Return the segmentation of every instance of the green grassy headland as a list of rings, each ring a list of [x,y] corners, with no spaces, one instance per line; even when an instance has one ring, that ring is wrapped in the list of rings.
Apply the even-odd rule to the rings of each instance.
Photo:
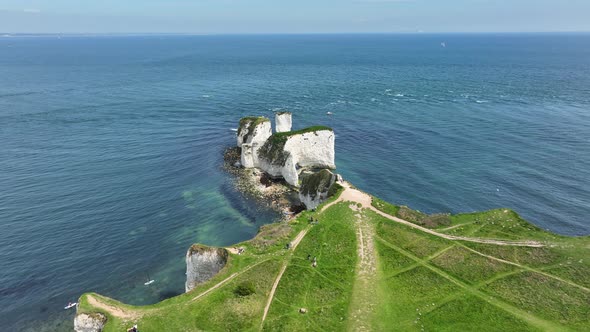
[[[513,211],[504,209],[475,213],[431,216],[373,198],[371,205],[341,201],[342,191],[355,189],[340,187],[329,200],[313,212],[306,211],[291,221],[264,226],[254,239],[235,245],[247,249],[243,255],[230,254],[227,265],[218,275],[189,292],[149,306],[132,306],[92,293],[82,295],[78,312],[106,314],[108,320],[104,331],[121,331],[137,323],[141,331],[382,331],[590,331],[590,237],[567,237],[546,232],[524,220]],[[495,239],[498,244],[446,239],[445,234],[481,239]],[[515,240],[536,242],[540,246],[514,245]],[[397,222],[386,215],[410,221],[420,227]],[[301,240],[294,250],[284,248],[288,242],[296,243],[296,238]],[[319,220],[319,224],[309,224],[310,216]]]

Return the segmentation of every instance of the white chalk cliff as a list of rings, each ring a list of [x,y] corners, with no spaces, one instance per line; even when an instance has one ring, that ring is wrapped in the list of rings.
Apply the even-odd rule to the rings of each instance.
[[[275,115],[275,128],[277,133],[286,132],[287,132],[291,131],[292,125],[292,114],[289,112],[277,112]]]
[[[106,324],[107,318],[104,314],[100,313],[80,313],[75,316],[74,322],[74,331],[79,332],[101,332]]]
[[[273,135],[269,120],[265,118],[248,117],[241,120],[237,140],[238,146],[242,148],[241,155],[241,165],[247,168],[257,167],[276,178],[283,177],[288,184],[299,187],[299,173],[306,169],[335,169],[334,158],[335,135],[331,128],[320,126],[312,127],[296,131],[278,132]],[[286,119],[291,117],[290,113],[283,113],[279,116]],[[283,130],[287,128],[281,119],[276,121],[281,124]]]
[[[272,134],[272,130],[270,121],[268,118],[260,117],[247,117],[242,119],[241,119],[237,134],[237,145],[242,149],[240,161],[243,167],[249,168],[254,167],[258,164],[258,151],[260,148]]]
[[[186,258],[186,276],[185,291],[188,292],[194,288],[195,286],[208,280],[214,276],[226,265],[228,257],[228,253],[226,249],[220,248],[212,248],[200,245],[194,245],[187,251]]]

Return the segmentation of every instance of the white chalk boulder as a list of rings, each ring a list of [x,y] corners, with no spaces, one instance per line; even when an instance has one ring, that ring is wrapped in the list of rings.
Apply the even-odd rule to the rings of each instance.
[[[74,330],[77,332],[102,332],[105,325],[107,321],[107,317],[101,313],[80,313],[75,316],[74,322]]]

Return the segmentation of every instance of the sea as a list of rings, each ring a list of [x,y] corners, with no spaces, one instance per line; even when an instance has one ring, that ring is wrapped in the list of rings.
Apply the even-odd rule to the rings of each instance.
[[[273,116],[276,111],[292,111],[295,129],[322,124],[335,128],[337,172],[361,189],[391,202],[427,212],[467,212],[504,207],[514,209],[533,224],[560,234],[578,236],[590,233],[590,34],[364,34],[314,35],[3,35],[0,39],[0,331],[72,331],[74,312],[63,307],[87,291],[97,292],[137,306],[154,303],[184,292],[186,249],[195,242],[224,247],[253,237],[261,225],[277,221],[280,215],[235,191],[231,177],[222,168],[224,149],[236,144],[234,131],[241,116],[253,115]],[[148,287],[143,284],[150,278],[156,282]]]

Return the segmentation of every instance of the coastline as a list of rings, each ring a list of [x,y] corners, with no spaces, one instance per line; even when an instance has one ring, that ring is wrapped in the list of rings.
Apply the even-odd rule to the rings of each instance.
[[[276,108],[290,110],[301,117],[301,125],[324,123],[337,130],[338,169],[354,186],[390,202],[429,213],[442,212],[482,211],[506,206],[536,225],[559,234],[581,236],[589,233],[590,205],[583,199],[589,196],[587,139],[587,100],[582,92],[589,84],[585,74],[587,45],[581,38],[493,38],[484,34],[471,38],[448,35],[443,38],[450,48],[441,51],[438,39],[385,36],[331,36],[280,38],[221,38],[187,39],[153,38],[101,39],[101,48],[92,48],[92,39],[70,38],[47,46],[43,39],[7,40],[1,59],[9,65],[2,100],[10,106],[4,113],[5,170],[1,185],[15,190],[4,191],[1,218],[7,225],[0,242],[5,258],[5,276],[1,294],[0,324],[10,330],[25,329],[70,331],[73,312],[62,308],[88,289],[136,305],[150,304],[184,292],[184,252],[194,242],[225,246],[253,237],[260,226],[275,219],[276,214],[240,198],[219,166],[221,147],[229,144],[236,117],[259,112],[267,116]],[[146,271],[158,281],[153,288],[143,287]],[[66,81],[60,73],[75,62],[76,68]],[[163,70],[148,70],[138,64],[164,64]],[[184,192],[193,193],[194,201],[185,201]],[[316,45],[301,54],[300,45]],[[536,55],[523,58],[515,56],[524,52]],[[30,249],[20,249],[25,243],[35,243]],[[574,73],[578,79],[562,83]],[[582,69],[571,74],[569,66]],[[235,44],[245,51],[236,54]],[[347,57],[337,56],[345,48]],[[486,77],[477,85],[474,79]]]
[[[389,215],[386,211],[394,205],[384,206],[382,201],[355,188],[343,181],[343,188],[333,197],[322,204],[317,212],[305,211],[291,222],[280,222],[263,226],[257,235],[253,239],[230,246],[227,248],[246,248],[246,253],[242,257],[232,250],[227,265],[210,280],[197,286],[193,291],[151,306],[143,307],[128,306],[114,300],[92,293],[81,295],[79,313],[89,313],[97,310],[122,326],[128,322],[141,321],[146,314],[161,310],[175,303],[195,303],[219,289],[226,287],[239,277],[273,260],[272,256],[285,257],[285,263],[268,271],[277,271],[277,275],[273,280],[269,295],[266,299],[261,325],[264,326],[273,298],[287,267],[289,259],[306,234],[315,227],[307,222],[308,218],[313,215],[320,216],[337,207],[352,211],[351,219],[358,219],[368,213],[384,216],[402,227],[413,228],[416,232],[430,235],[447,240],[480,245],[513,248],[529,248],[533,250],[550,250],[555,247],[571,246],[576,239],[588,243],[586,250],[590,249],[590,236],[578,238],[558,235],[540,230],[530,223],[521,226],[534,232],[522,234],[528,236],[534,234],[540,240],[516,240],[496,238],[464,237],[446,234],[443,232],[460,229],[463,224],[446,227],[442,230],[429,229],[411,222]],[[281,225],[289,225],[292,229],[289,236],[273,238],[272,231],[265,232]],[[573,287],[584,293],[590,293],[590,288],[560,277],[549,274],[544,274]],[[509,260],[497,258],[466,246],[480,255],[509,264],[520,265]],[[543,321],[539,326],[559,328],[549,321]],[[295,243],[294,247],[285,252],[283,247],[286,242]],[[248,264],[249,258],[260,255],[260,260],[255,260]],[[524,319],[526,315],[513,307]],[[505,208],[498,211],[510,211]],[[535,323],[534,318],[529,321]]]
[[[428,214],[403,206],[394,205],[360,190],[334,172],[334,131],[329,127],[317,126],[291,131],[291,112],[277,112],[276,117],[277,132],[273,134],[270,119],[263,117],[246,117],[241,119],[237,134],[237,146],[224,151],[224,169],[233,176],[237,190],[283,212],[284,220],[262,227],[254,238],[223,249],[193,243],[186,255],[186,293],[150,306],[129,306],[94,293],[83,294],[80,298],[74,325],[77,332],[97,332],[124,329],[131,324],[145,330],[299,330],[309,327],[309,319],[324,330],[383,330],[403,317],[402,323],[423,330],[430,324],[421,311],[443,313],[430,319],[433,326],[448,325],[454,328],[495,325],[496,330],[506,321],[523,329],[560,330],[570,327],[585,328],[590,308],[583,307],[583,303],[590,300],[590,265],[590,237],[572,238],[545,231],[522,218],[509,208],[455,215],[440,213]],[[487,314],[475,313],[473,317],[447,321],[448,314],[465,314],[469,309],[448,308],[448,303],[464,306],[455,299],[480,303],[469,308],[487,306]],[[545,303],[537,308],[538,299],[527,304],[531,291],[542,296]],[[408,296],[400,299],[394,290],[408,292]],[[299,280],[316,280],[302,288]],[[190,327],[185,326],[187,317],[195,317]],[[575,312],[566,311],[571,306],[581,307]]]

